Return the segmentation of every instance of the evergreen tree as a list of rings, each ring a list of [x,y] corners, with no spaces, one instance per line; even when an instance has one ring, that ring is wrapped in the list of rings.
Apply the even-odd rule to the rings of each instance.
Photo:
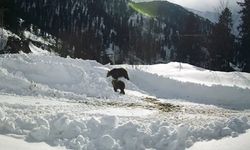
[[[188,63],[195,65],[198,65],[199,61],[200,63],[200,58],[198,58],[202,55],[200,49],[201,51],[200,43],[201,45],[201,37],[199,37],[199,23],[198,21],[193,14],[190,14],[186,19],[185,21],[184,30],[180,36],[180,38],[179,42],[177,46],[177,61]]]
[[[211,68],[215,70],[230,71],[231,71],[230,64],[233,60],[234,50],[234,46],[235,38],[233,34],[231,33],[232,29],[232,14],[230,10],[226,7],[220,14],[218,23],[216,23],[212,31],[211,38],[210,48],[211,62]]]
[[[240,33],[240,40],[241,44],[240,53],[240,58],[243,63],[245,63],[243,70],[243,71],[250,72],[250,0],[246,0],[242,3],[238,3],[242,8],[241,12],[239,12],[243,15],[241,16],[242,22],[240,26],[239,25]]]
[[[17,11],[13,10],[14,4],[13,5],[14,1],[10,0],[4,0],[0,3],[2,3],[0,6],[2,6],[2,8],[4,11],[4,16],[3,20],[5,24],[5,28],[6,26],[9,30],[11,28],[13,32],[18,33],[18,17],[17,19],[16,15],[17,17],[16,12]]]

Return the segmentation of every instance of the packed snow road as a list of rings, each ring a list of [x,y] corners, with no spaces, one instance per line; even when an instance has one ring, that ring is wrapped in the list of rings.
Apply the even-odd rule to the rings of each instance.
[[[28,142],[45,142],[51,146],[58,146],[71,149],[158,149],[180,150],[191,147],[196,141],[218,139],[229,136],[235,137],[250,129],[250,82],[250,74],[236,72],[232,73],[214,72],[185,64],[173,63],[163,65],[143,66],[136,66],[122,65],[129,73],[130,81],[124,80],[126,86],[125,90],[126,96],[113,92],[112,79],[106,77],[107,70],[117,66],[102,65],[94,61],[87,61],[68,58],[63,58],[53,55],[16,54],[18,55],[0,55],[0,134],[22,136]]]

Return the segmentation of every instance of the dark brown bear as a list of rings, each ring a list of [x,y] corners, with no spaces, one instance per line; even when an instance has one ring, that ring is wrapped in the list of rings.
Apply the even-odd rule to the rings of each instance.
[[[112,84],[115,92],[117,92],[117,89],[120,89],[120,93],[123,94],[125,94],[125,90],[124,92],[125,87],[125,83],[123,81],[117,80],[112,80]]]
[[[123,77],[127,79],[128,81],[129,79],[128,74],[126,70],[123,68],[115,68],[113,69],[109,71],[108,70],[107,77],[111,76],[115,79],[117,80],[118,78]]]

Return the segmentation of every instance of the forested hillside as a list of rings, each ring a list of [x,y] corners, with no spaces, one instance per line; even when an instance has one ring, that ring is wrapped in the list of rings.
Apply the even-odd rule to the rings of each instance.
[[[114,62],[115,63],[131,63],[150,64],[158,62],[165,62],[183,60],[188,61],[187,59],[192,60],[193,64],[204,66],[206,62],[205,57],[207,57],[204,51],[206,36],[210,31],[211,23],[208,21],[199,17],[179,6],[168,2],[158,2],[140,3],[140,8],[150,12],[152,8],[156,11],[154,16],[146,16],[135,10],[131,5],[136,4],[126,0],[70,0],[13,0],[5,2],[8,10],[5,14],[5,26],[12,31],[22,35],[23,30],[31,30],[32,23],[32,31],[40,36],[46,37],[47,33],[52,34],[56,40],[55,48],[58,53],[63,56],[70,56],[75,58],[94,59],[102,63]],[[194,42],[196,46],[196,51],[186,49],[184,54],[180,54],[182,46],[194,47]],[[199,35],[194,37],[188,38],[191,34]],[[20,23],[20,18],[23,20]],[[154,6],[149,8],[148,6]]]
[[[2,0],[0,10],[1,22],[1,26],[21,37],[19,39],[10,36],[6,45],[0,52],[1,53],[16,53],[20,51],[30,52],[29,43],[31,42],[37,46],[50,51],[56,51],[59,55],[64,57],[69,56],[73,58],[92,59],[105,64],[107,63],[118,64],[126,63],[131,64],[147,64],[164,63],[174,61],[182,62],[213,70],[228,71],[232,71],[236,70],[249,72],[249,49],[246,43],[249,43],[248,28],[248,2],[239,4],[244,11],[240,12],[243,21],[239,28],[240,36],[233,35],[233,22],[232,13],[230,9],[226,7],[221,10],[218,21],[214,23],[195,14],[178,5],[165,1],[158,1],[135,3],[128,0],[69,0]],[[37,39],[42,38],[50,43],[33,40],[30,35],[37,37]]]

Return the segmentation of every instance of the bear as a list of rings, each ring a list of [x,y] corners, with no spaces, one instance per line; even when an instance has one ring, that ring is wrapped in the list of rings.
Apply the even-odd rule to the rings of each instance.
[[[123,68],[115,68],[113,69],[109,71],[108,70],[107,77],[111,76],[116,80],[121,77],[123,77],[127,79],[128,81],[129,79],[128,74],[126,70]]]
[[[125,83],[124,82],[120,80],[114,80],[116,79],[112,80],[112,84],[115,92],[117,92],[117,89],[120,89],[120,94],[125,94],[125,90],[124,92],[125,87]]]

